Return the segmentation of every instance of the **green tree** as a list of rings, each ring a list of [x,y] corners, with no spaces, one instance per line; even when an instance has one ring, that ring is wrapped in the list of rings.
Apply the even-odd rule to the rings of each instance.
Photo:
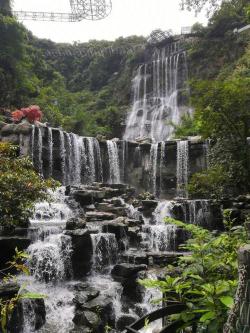
[[[29,217],[32,215],[34,204],[38,201],[44,200],[49,198],[47,190],[49,188],[54,188],[58,184],[51,179],[47,180],[43,180],[34,169],[30,160],[25,157],[17,157],[17,147],[11,145],[7,143],[0,142],[0,225],[8,227],[27,225]]]

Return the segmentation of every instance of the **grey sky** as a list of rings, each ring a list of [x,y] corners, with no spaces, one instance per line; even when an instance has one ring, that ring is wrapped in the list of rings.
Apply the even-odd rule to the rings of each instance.
[[[77,23],[66,23],[44,22],[24,21],[25,26],[31,30],[37,36],[43,38],[48,38],[58,42],[68,42],[79,41],[84,42],[93,39],[103,39],[112,40],[121,36],[125,37],[131,35],[149,35],[152,30],[159,28],[163,30],[171,29],[178,34],[183,26],[189,26],[198,21],[202,23],[206,23],[206,17],[200,14],[197,18],[193,13],[185,11],[180,11],[179,4],[179,0],[112,0],[113,6],[112,13],[106,19],[99,21],[84,21]],[[70,12],[69,0],[45,0],[41,1],[35,0],[15,0],[14,9],[19,10],[51,11],[60,12]]]

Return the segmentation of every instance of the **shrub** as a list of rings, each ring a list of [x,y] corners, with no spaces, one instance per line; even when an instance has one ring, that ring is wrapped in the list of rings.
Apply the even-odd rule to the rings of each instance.
[[[17,157],[18,150],[17,147],[7,143],[0,142],[0,225],[10,227],[27,225],[29,217],[32,215],[34,204],[38,201],[48,199],[47,188],[56,188],[57,183],[51,179],[47,180],[42,179],[34,169],[30,160],[26,157]]]

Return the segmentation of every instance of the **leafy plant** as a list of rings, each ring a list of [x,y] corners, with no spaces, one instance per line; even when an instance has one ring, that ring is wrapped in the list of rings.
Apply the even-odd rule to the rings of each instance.
[[[0,299],[0,326],[3,333],[7,333],[7,326],[15,308],[20,300],[25,299],[35,299],[44,298],[45,296],[40,294],[28,292],[25,287],[26,286],[21,286],[19,290],[15,296],[9,299]],[[7,268],[0,270],[1,280],[5,283],[12,282],[16,280],[15,276],[9,272],[14,269],[17,273],[24,273],[25,275],[29,275],[29,271],[25,263],[28,257],[28,255],[22,251],[19,251],[16,247],[15,253],[11,261],[7,262]]]
[[[183,323],[183,329],[190,327],[194,324],[197,324],[198,332],[222,332],[224,324],[227,318],[228,310],[232,307],[234,294],[237,286],[238,273],[237,252],[240,246],[247,242],[247,236],[243,227],[234,228],[234,220],[230,219],[231,211],[224,211],[224,217],[225,231],[216,236],[212,232],[197,226],[166,218],[167,223],[174,224],[190,233],[192,236],[182,248],[189,253],[177,259],[178,273],[175,273],[175,267],[169,266],[169,273],[163,281],[149,279],[141,281],[144,286],[152,288],[157,288],[161,290],[164,296],[164,301],[176,301],[186,304],[186,310],[169,318],[172,320],[180,319]]]
[[[31,161],[26,157],[17,157],[17,147],[8,143],[0,142],[0,225],[10,227],[26,225],[30,216],[32,215],[34,204],[38,201],[47,199],[49,196],[47,191],[48,187],[54,189],[58,183],[51,179],[47,180],[42,179],[34,169]]]

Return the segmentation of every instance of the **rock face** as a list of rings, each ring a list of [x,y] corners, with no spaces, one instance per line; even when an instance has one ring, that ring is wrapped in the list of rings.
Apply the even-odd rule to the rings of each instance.
[[[32,321],[32,328],[35,330],[39,330],[45,323],[46,313],[44,299],[36,298],[38,299],[27,299],[19,300],[11,316],[7,325],[8,329],[8,332],[19,333],[23,333],[23,330],[25,318],[23,318],[27,316],[31,313],[33,314]],[[9,300],[16,296],[20,288],[19,284],[11,283],[0,284],[0,299],[4,301]]]
[[[91,239],[89,230],[81,230],[77,230],[69,231],[65,231],[66,235],[71,236],[72,242],[72,263],[73,275],[75,279],[81,278],[85,276],[90,272],[91,268],[92,256],[92,252],[93,252]]]

